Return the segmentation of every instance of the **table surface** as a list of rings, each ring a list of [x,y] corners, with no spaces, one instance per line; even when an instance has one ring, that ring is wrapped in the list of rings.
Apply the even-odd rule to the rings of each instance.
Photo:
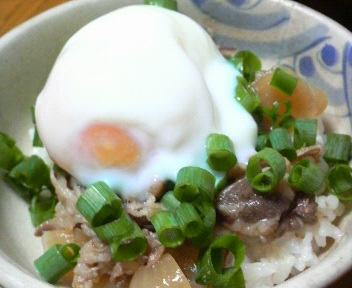
[[[0,0],[0,37],[14,27],[22,23],[28,19],[46,10],[70,0]],[[330,1],[314,0],[296,0],[300,2],[320,11],[339,22],[351,31],[352,29],[352,22],[350,16],[352,13],[352,2],[349,0],[336,0],[332,6]],[[345,288],[352,287],[352,268],[348,273],[326,288]]]

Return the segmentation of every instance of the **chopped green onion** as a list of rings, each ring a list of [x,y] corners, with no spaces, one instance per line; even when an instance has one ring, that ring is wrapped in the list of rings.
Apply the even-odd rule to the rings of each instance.
[[[196,209],[192,204],[188,203],[182,203],[176,208],[175,213],[176,218],[180,224],[180,225],[185,236],[185,237],[189,238],[193,238],[199,235],[203,230],[204,226],[203,222],[198,213]]]
[[[174,195],[179,201],[184,202],[190,202],[200,197],[205,201],[213,201],[214,197],[215,185],[215,177],[208,171],[204,169],[197,167],[193,167],[189,166],[180,169],[177,176],[176,184],[174,190]]]
[[[0,132],[0,168],[4,169],[5,171],[9,171],[21,161],[22,161],[24,157],[22,153],[18,147],[16,145],[14,140],[7,135],[3,133]]]
[[[26,201],[30,202],[30,206],[29,208],[32,224],[36,227],[42,223],[54,217],[55,213],[55,208],[57,201],[50,179],[50,172],[49,168],[42,159],[35,155],[26,158],[17,146],[16,147],[15,141],[5,134],[0,132],[0,168],[4,169],[7,172],[4,176],[4,181]],[[50,197],[44,193],[50,193]]]
[[[232,56],[225,56],[228,61],[238,70],[242,73],[242,76],[244,76],[243,73],[243,68],[244,64],[243,62],[243,58],[239,58],[235,56],[237,55],[235,54]]]
[[[245,280],[243,272],[241,268],[241,266],[235,274],[230,278],[229,283],[228,285],[218,285],[213,287],[216,288],[226,288],[230,287],[237,288],[245,288]]]
[[[55,209],[57,202],[57,198],[55,194],[50,193],[50,196],[42,195],[44,192],[48,192],[50,191],[44,191],[40,193],[40,194],[33,197],[29,208],[32,223],[34,227],[37,227],[44,222],[53,218],[54,218],[55,214]]]
[[[122,237],[118,237],[109,243],[109,247],[112,253],[114,259],[119,262],[125,262],[132,261],[144,254],[147,248],[148,244],[147,240],[141,229],[137,223],[133,222],[133,228],[132,232],[127,235],[123,235]]]
[[[250,113],[251,113],[258,107],[260,103],[260,99],[257,93],[254,88],[249,85],[245,79],[241,77],[237,77],[237,81],[238,81],[237,85],[235,89],[235,97],[238,102]]]
[[[270,83],[270,86],[275,88],[279,90],[289,96],[291,96],[293,93],[297,85],[298,81],[298,77],[295,76],[278,67],[277,67],[274,72]]]
[[[260,108],[261,112],[266,116],[272,120],[272,127],[275,128],[282,127],[287,128],[291,128],[294,119],[291,115],[292,109],[292,104],[288,101],[281,101],[279,102],[274,102],[274,103],[271,108],[261,107]],[[285,108],[285,109],[283,113],[281,112],[280,114],[281,108],[284,104]]]
[[[217,183],[215,189],[215,195],[216,195],[220,192],[224,190],[228,185],[229,184],[228,179],[229,179],[227,174],[225,174]]]
[[[317,119],[295,119],[294,122],[294,147],[297,149],[301,148],[304,144],[307,147],[311,146],[316,144],[317,128]]]
[[[323,156],[323,157],[329,165],[330,164],[347,164],[350,158],[351,150],[351,136],[349,135],[344,134],[330,133],[331,134],[327,134],[327,139],[325,149],[326,147],[326,150]]]
[[[122,201],[106,183],[99,181],[89,186],[82,194],[77,201],[76,206],[78,210],[87,220],[93,227],[97,227],[115,220],[120,216],[122,209]]]
[[[265,147],[269,147],[270,146],[269,135],[264,134],[259,136],[258,135],[256,147],[256,151],[260,151],[264,149]]]
[[[36,194],[38,192],[35,192],[32,190],[25,187],[18,181],[8,176],[8,174],[5,174],[3,180],[4,178],[5,183],[13,190],[24,200],[29,203],[30,203],[32,199]]]
[[[19,163],[8,173],[8,177],[12,178],[13,181],[27,189],[31,190],[35,194],[39,193],[44,187],[46,187],[52,190],[52,186],[50,180],[50,173],[49,168],[42,159],[35,155],[33,155],[27,158],[26,158]]]
[[[144,0],[144,4],[148,5],[152,5],[161,7],[176,11],[177,11],[178,7],[177,2],[176,0]]]
[[[138,225],[133,221],[129,217],[122,209],[122,201],[106,183],[100,181],[95,183],[87,188],[78,199],[76,206],[79,211],[88,221],[97,235],[101,240],[108,241],[114,260],[123,262],[127,261],[131,261],[137,258],[145,252],[147,247],[147,241],[145,236]]]
[[[245,247],[242,241],[236,236],[232,234],[226,234],[220,236],[212,242],[210,246],[202,250],[199,254],[197,265],[196,283],[203,285],[207,285],[219,287],[234,287],[228,285],[233,284],[234,278],[240,279],[240,275],[234,276],[239,270],[245,256]],[[233,255],[235,262],[233,266],[226,268],[224,267],[223,250],[227,250]]]
[[[283,128],[287,129],[291,130],[290,129],[294,128],[294,126],[295,118],[291,115],[284,115],[281,119],[280,124],[279,122],[279,126]]]
[[[246,170],[246,176],[251,186],[256,190],[263,193],[272,191],[276,184],[284,177],[286,170],[286,164],[285,159],[280,153],[275,150],[271,148],[265,148],[250,158]],[[269,166],[263,169],[262,170],[261,164],[262,160]]]
[[[250,83],[254,81],[256,72],[260,70],[262,66],[261,62],[257,55],[250,51],[248,51],[244,50],[237,53],[227,60],[231,63],[239,70],[240,70],[246,80]]]
[[[164,194],[160,201],[160,203],[164,205],[168,210],[172,211],[176,209],[181,203],[181,202],[176,199],[174,195],[173,191],[168,191],[168,192]]]
[[[29,202],[32,201],[32,198],[40,193],[44,190],[49,190],[53,193],[54,189],[50,181],[50,175],[49,168],[42,159],[35,155],[30,157],[24,158],[6,174],[4,176],[4,181],[16,192],[25,200]]]
[[[214,229],[216,221],[216,212],[212,203],[210,203],[197,201],[193,203],[198,211],[199,214],[203,222],[204,226],[203,231],[196,237],[191,238],[191,243],[195,246],[199,246],[203,247],[208,245],[213,241],[214,235]]]
[[[32,121],[34,125],[34,134],[32,143],[33,147],[43,147],[43,144],[39,136],[36,125],[35,112],[35,108],[33,105],[31,108]]]
[[[276,150],[282,155],[291,161],[295,160],[297,158],[297,154],[287,129],[281,128],[276,128],[271,131],[269,135],[272,148]]]
[[[132,219],[129,217],[125,211],[123,211],[119,217],[117,219],[105,224],[93,228],[94,231],[98,237],[100,239],[104,241],[110,242],[117,238],[129,235],[133,232],[134,226]]]
[[[174,215],[171,211],[166,211],[162,210],[153,214],[150,220],[154,227],[157,233],[159,240],[165,247],[169,247],[174,248],[179,246],[183,244],[185,238],[181,227]]]
[[[262,107],[259,105],[257,109],[252,112],[251,114],[253,118],[257,124],[258,128],[258,135],[260,135],[265,133],[267,132],[262,129],[263,123],[264,125],[264,114],[262,110]]]
[[[220,171],[226,171],[233,167],[237,163],[237,159],[234,153],[233,143],[228,136],[220,134],[210,134],[207,138],[206,143],[207,161],[209,165],[213,170]]]
[[[280,102],[275,102],[272,107],[279,120],[280,121],[282,122],[287,120],[288,118],[291,122],[292,118],[291,114],[292,110],[292,104],[288,101],[278,101]],[[282,107],[285,106],[285,109],[283,113],[280,113],[280,108]]]
[[[302,159],[291,169],[288,180],[291,185],[296,188],[307,194],[313,194],[317,192],[322,186],[325,180],[325,173],[317,166],[307,159]]]
[[[175,184],[175,182],[169,179],[166,179],[164,182],[164,191],[169,191],[174,190]]]
[[[79,254],[80,247],[73,243],[68,244],[64,245],[57,244],[53,246],[48,250],[34,262],[34,266],[39,274],[45,281],[49,283],[54,284],[69,271],[76,265]]]
[[[327,190],[330,193],[336,196],[343,201],[352,201],[352,169],[350,166],[343,164],[339,164],[332,167],[329,171],[326,178]]]

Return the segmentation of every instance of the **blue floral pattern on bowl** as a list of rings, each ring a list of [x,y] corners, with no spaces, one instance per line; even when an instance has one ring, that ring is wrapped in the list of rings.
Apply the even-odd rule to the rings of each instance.
[[[279,2],[263,0],[191,0],[198,10],[205,14],[210,21],[206,21],[206,25],[218,45],[226,47],[235,47],[240,50],[252,50],[262,58],[267,67],[274,65],[283,65],[293,70],[310,83],[324,90],[329,96],[329,108],[326,113],[333,118],[332,114],[337,115],[335,121],[340,121],[346,127],[341,131],[347,133],[351,131],[352,121],[352,43],[347,40],[345,42],[337,41],[335,35],[331,32],[330,25],[339,25],[328,19],[322,21],[307,14],[306,18],[302,17],[302,13],[294,13],[302,5],[288,1]]]

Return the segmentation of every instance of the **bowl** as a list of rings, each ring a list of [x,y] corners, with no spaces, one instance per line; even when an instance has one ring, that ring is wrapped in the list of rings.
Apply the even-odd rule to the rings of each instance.
[[[179,0],[179,10],[190,16],[204,26],[218,45],[226,47],[236,47],[240,50],[251,50],[262,58],[264,69],[280,64],[289,67],[310,83],[325,90],[329,96],[330,103],[323,119],[328,130],[351,135],[352,112],[352,33],[327,17],[298,3],[286,0]],[[12,136],[25,153],[30,153],[31,138],[28,132],[31,125],[30,109],[44,84],[51,68],[64,43],[81,27],[92,20],[119,7],[132,4],[141,4],[143,1],[119,0],[81,0],[66,3],[37,16],[9,32],[0,39],[0,130]],[[41,240],[33,235],[34,229],[30,221],[27,205],[1,181],[0,222],[1,227],[0,248],[0,285],[7,288],[38,288],[51,287],[39,279],[32,262],[43,253]],[[351,209],[347,211],[338,225],[345,235],[322,254],[319,263],[279,285],[278,287],[323,287],[346,271],[352,264],[352,232],[349,228],[352,223]]]

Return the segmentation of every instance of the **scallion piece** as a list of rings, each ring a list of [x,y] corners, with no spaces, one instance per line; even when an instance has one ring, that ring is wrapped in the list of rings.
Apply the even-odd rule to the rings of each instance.
[[[29,209],[32,223],[34,227],[37,227],[44,222],[55,217],[55,208],[57,203],[57,199],[54,194],[49,191],[44,191],[38,195],[34,196],[31,201],[31,203]],[[46,193],[45,192],[50,192],[50,196],[45,195],[41,195]]]
[[[241,77],[237,77],[237,85],[235,89],[235,97],[238,102],[250,113],[251,113],[258,107],[260,103],[260,99],[254,88],[251,87],[245,79]]]
[[[33,147],[43,147],[43,144],[39,136],[36,125],[35,112],[35,108],[33,105],[31,108],[32,121],[34,125],[34,132],[33,139],[32,143]]]
[[[120,216],[122,209],[122,201],[106,183],[99,181],[89,186],[82,194],[77,201],[76,206],[79,212],[85,217],[92,227],[97,227],[108,223],[115,220]]]
[[[181,203],[181,202],[176,199],[174,195],[173,191],[167,191],[163,196],[160,201],[160,203],[164,205],[165,207],[166,208],[171,211],[175,210]]]
[[[243,75],[243,68],[244,64],[243,62],[243,58],[239,58],[235,56],[237,55],[235,54],[232,56],[226,56],[226,59],[238,70],[242,73],[242,77]]]
[[[275,88],[279,90],[289,96],[291,96],[293,93],[297,85],[298,81],[298,77],[295,76],[278,67],[277,67],[274,72],[270,83],[270,86]]]
[[[294,122],[294,147],[297,149],[301,148],[304,144],[307,147],[311,146],[316,144],[317,128],[317,119],[295,119]]]
[[[208,245],[213,241],[214,237],[214,229],[216,221],[216,212],[212,203],[208,203],[199,201],[195,201],[193,204],[196,208],[203,222],[204,226],[203,230],[198,236],[191,238],[191,241],[192,245],[197,246],[203,247]]]
[[[200,252],[197,263],[197,270],[196,281],[198,284],[219,287],[230,287],[234,280],[236,274],[239,270],[245,256],[245,247],[242,241],[236,236],[232,234],[224,234],[213,241],[209,247]],[[234,265],[225,269],[223,255],[224,250],[229,251],[233,256],[235,260]]]
[[[181,227],[184,235],[188,238],[193,238],[197,236],[203,231],[204,227],[204,226],[203,222],[195,207],[190,203],[181,203],[176,209],[174,213],[175,213],[176,218],[180,224]]]
[[[288,180],[291,185],[297,189],[307,194],[313,194],[317,192],[323,184],[325,180],[325,173],[317,166],[307,159],[301,159],[298,163],[294,165],[290,172]]]
[[[22,153],[18,147],[16,145],[14,140],[7,135],[3,133],[0,132],[0,168],[5,169],[3,170],[8,171],[10,170],[14,167],[21,161],[22,161],[24,157]]]
[[[327,190],[330,193],[336,196],[343,201],[352,201],[352,167],[345,164],[339,164],[334,166],[329,170],[326,178]]]
[[[209,165],[213,170],[220,171],[226,171],[233,167],[237,163],[237,159],[234,153],[233,143],[228,136],[221,134],[210,134],[207,138],[206,143],[207,161]]]
[[[226,288],[230,287],[239,288],[245,288],[245,280],[243,272],[241,268],[241,266],[237,271],[232,277],[229,282],[229,285],[222,285],[214,286],[214,288]]]
[[[177,0],[144,0],[144,4],[148,5],[152,5],[161,7],[176,11],[178,10]]]
[[[250,83],[254,81],[256,72],[260,70],[262,66],[261,62],[257,55],[250,51],[244,50],[238,52],[228,59],[230,63],[232,63],[236,68],[240,70],[246,80]]]
[[[269,139],[269,135],[264,134],[259,136],[258,135],[256,147],[256,151],[260,151],[264,149],[266,146],[267,148],[270,142]]]
[[[34,262],[34,266],[39,274],[45,281],[49,283],[54,284],[69,271],[76,265],[79,254],[80,247],[73,243],[68,244],[64,245],[57,244],[53,246],[48,250]]]
[[[117,238],[121,238],[130,234],[133,232],[134,226],[132,219],[129,217],[125,211],[123,211],[119,217],[115,220],[97,227],[93,227],[94,232],[95,232],[99,239],[103,240],[104,241],[110,242]]]
[[[351,152],[351,136],[349,135],[344,134],[330,133],[331,134],[327,134],[327,138],[325,147],[326,149],[324,154],[323,157],[328,164],[347,164],[350,158]]]
[[[52,187],[50,180],[50,175],[49,168],[42,159],[35,155],[29,156],[31,157],[26,158],[20,162],[8,173],[8,177],[12,178],[16,182],[26,188],[33,191],[34,195],[38,193],[45,187],[51,189]]]
[[[220,192],[222,191],[227,187],[229,183],[228,181],[229,179],[227,174],[225,174],[216,184],[215,191],[215,195],[216,195]]]
[[[23,186],[20,181],[17,181],[17,179],[14,179],[8,176],[8,174],[5,174],[3,180],[4,178],[4,182],[13,190],[24,200],[29,203],[30,203],[32,199],[36,194],[37,192],[34,191]]]
[[[295,160],[297,158],[297,154],[287,129],[281,128],[276,128],[271,131],[269,135],[270,141],[272,148],[276,150],[282,155],[291,161]]]
[[[286,101],[280,101],[278,102],[274,102],[274,103],[271,108],[261,107],[260,108],[261,113],[270,119],[271,119],[273,128],[283,127],[284,128],[291,128],[293,124],[292,124],[294,119],[291,114],[292,110],[292,105],[290,102]]]
[[[215,177],[208,171],[202,168],[189,166],[180,169],[177,176],[176,184],[174,190],[174,196],[181,202],[191,202],[200,197],[205,201],[213,201],[214,197],[215,185]]]
[[[121,237],[118,237],[109,242],[109,247],[112,253],[114,259],[119,262],[125,262],[132,261],[137,258],[144,254],[147,248],[148,244],[147,240],[141,229],[137,223],[133,222],[133,228],[132,233],[130,233]]]
[[[290,130],[294,128],[294,126],[295,118],[291,115],[286,115],[281,118],[281,122],[279,124],[280,127]]]
[[[227,284],[221,285],[216,285],[212,287],[217,288],[227,288],[231,287],[236,288],[245,288],[245,281],[243,272],[241,268],[241,266],[237,271],[231,278]],[[224,271],[227,271],[225,270],[230,268],[225,268]]]
[[[181,227],[179,223],[174,215],[171,211],[166,211],[162,210],[153,214],[150,220],[154,227],[157,233],[160,242],[166,247],[174,248],[179,246],[183,244],[185,238]]]
[[[277,151],[271,148],[267,147],[260,151],[249,159],[248,164],[246,170],[246,176],[250,184],[253,188],[259,192],[265,193],[272,191],[276,184],[284,177],[286,170],[286,165],[285,158]],[[264,162],[268,166],[263,169],[260,162]]]
[[[169,191],[174,190],[175,184],[175,182],[173,180],[167,179],[164,182],[164,191]]]

